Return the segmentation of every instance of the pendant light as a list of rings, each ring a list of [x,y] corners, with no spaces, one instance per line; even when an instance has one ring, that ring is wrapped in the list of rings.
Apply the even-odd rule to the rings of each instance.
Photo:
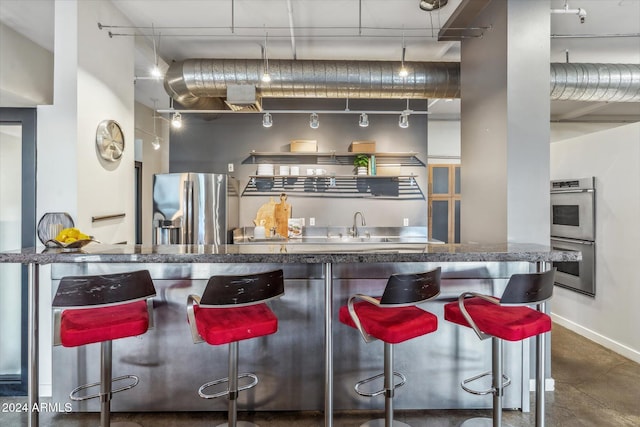
[[[359,126],[362,127],[367,127],[369,126],[369,122],[368,115],[365,113],[361,113],[359,120]]]
[[[319,118],[318,114],[314,112],[310,115],[310,119],[309,124],[312,129],[317,129],[319,126]]]
[[[162,76],[162,72],[159,67],[158,62],[158,55],[157,50],[159,50],[160,40],[160,34],[159,32],[158,38],[157,49],[156,46],[155,33],[153,23],[152,26],[152,37],[154,53],[154,65],[151,70],[151,76],[159,80]]]
[[[182,118],[180,112],[175,112],[177,113],[174,113],[171,123],[174,128],[178,129],[182,127]]]
[[[268,83],[271,81],[271,77],[269,73],[268,55],[267,48],[268,37],[268,33],[265,33],[265,41],[263,51],[263,57],[264,65],[263,74],[261,79],[263,83]]]
[[[407,99],[406,109],[400,114],[398,124],[400,128],[408,128],[409,126],[409,116],[411,111],[409,108],[409,99]]]
[[[273,120],[271,114],[267,112],[265,112],[263,116],[263,123],[262,121],[263,127],[268,128],[272,127],[273,124]]]
[[[399,122],[398,124],[400,128],[408,128],[409,126],[409,114],[405,112],[403,112],[399,117]]]
[[[154,108],[152,113],[153,123],[153,132],[154,138],[152,142],[151,143],[152,148],[155,150],[159,150],[161,145],[160,143],[160,139],[157,134],[156,125],[156,118],[157,120],[156,111],[156,104],[157,100],[153,98]]]
[[[405,66],[405,55],[406,51],[404,34],[403,32],[402,45],[401,66],[401,67],[399,71],[399,76],[403,78],[407,77],[408,75],[408,71],[406,67]]]

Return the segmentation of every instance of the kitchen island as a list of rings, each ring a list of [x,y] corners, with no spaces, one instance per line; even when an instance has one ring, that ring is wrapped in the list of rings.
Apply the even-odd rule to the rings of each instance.
[[[196,389],[204,380],[224,375],[226,368],[226,348],[191,344],[186,321],[186,296],[190,293],[200,293],[210,275],[247,273],[283,268],[285,272],[285,296],[271,304],[280,322],[279,332],[272,336],[243,342],[240,347],[240,370],[255,371],[262,383],[241,395],[240,408],[254,410],[325,410],[325,425],[331,426],[333,410],[381,407],[377,399],[363,399],[354,394],[351,387],[358,380],[382,369],[381,351],[373,347],[382,343],[364,344],[352,329],[333,325],[337,311],[334,307],[345,303],[348,295],[357,292],[373,294],[382,290],[389,274],[422,271],[440,266],[443,270],[442,298],[424,306],[442,319],[441,306],[446,300],[468,290],[500,295],[510,274],[548,269],[548,262],[580,260],[580,253],[551,250],[546,246],[521,244],[474,245],[376,244],[319,245],[278,243],[273,245],[157,246],[91,244],[77,252],[36,248],[0,253],[0,262],[29,264],[29,372],[29,403],[38,402],[38,377],[37,362],[39,265],[52,264],[52,292],[62,276],[107,273],[148,269],[158,290],[155,305],[156,328],[143,336],[114,342],[114,373],[135,370],[141,379],[139,386],[113,401],[113,411],[225,410],[225,400],[207,401],[197,397]],[[397,393],[396,408],[471,408],[490,407],[489,399],[467,395],[458,388],[459,380],[489,367],[490,348],[464,331],[441,320],[437,333],[405,344],[397,351],[396,368],[408,374],[409,382]],[[98,350],[88,347],[77,349],[54,348],[54,401],[65,402],[68,391],[86,379],[97,375],[94,362]],[[506,347],[506,369],[513,377],[512,389],[505,396],[505,407],[528,409],[530,372],[528,341]],[[97,402],[81,402],[74,410],[96,410]],[[37,425],[38,413],[31,413],[30,424]],[[538,350],[547,353],[541,344]]]

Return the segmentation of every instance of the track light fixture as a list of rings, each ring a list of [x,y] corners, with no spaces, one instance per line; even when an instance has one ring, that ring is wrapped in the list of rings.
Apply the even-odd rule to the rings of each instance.
[[[152,77],[156,78],[158,79],[162,77],[162,73],[160,69],[157,64],[152,67],[151,72]]]
[[[151,143],[153,149],[155,150],[159,150],[160,148],[160,138],[157,136],[156,135],[154,139]]]
[[[399,116],[399,120],[398,124],[400,128],[408,128],[409,126],[409,114],[406,112],[404,112]]]
[[[367,127],[369,126],[369,122],[368,115],[365,113],[361,113],[359,120],[359,126],[362,127]]]
[[[409,107],[409,99],[407,98],[406,102],[406,106],[405,110],[403,110],[399,117],[399,121],[398,124],[400,128],[408,128],[409,126],[409,116],[412,112]]]
[[[156,105],[158,100],[153,98],[152,97],[153,105],[153,111],[152,115],[153,123],[153,132],[154,138],[151,143],[152,148],[155,150],[159,150],[160,148],[160,139],[157,133],[156,128],[156,121],[158,116],[156,114]]]
[[[263,119],[262,123],[263,127],[268,128],[272,127],[273,123],[273,120],[271,114],[267,112],[265,112],[264,116],[263,114]]]
[[[171,125],[175,128],[178,129],[182,127],[182,118],[180,112],[175,112],[171,121]]]
[[[263,74],[261,79],[263,83],[268,83],[271,81],[271,77],[269,73],[268,55],[267,50],[267,45],[268,33],[265,33],[265,41],[263,51],[263,57],[264,65]]]
[[[421,10],[428,11],[432,11],[440,8],[444,6],[448,3],[448,0],[421,0],[419,3],[419,7]]]
[[[317,129],[319,126],[319,118],[317,113],[312,113],[310,116],[309,124],[312,129]]]
[[[408,75],[408,71],[406,67],[405,66],[405,56],[406,50],[405,43],[404,34],[403,32],[402,45],[402,46],[401,67],[399,71],[399,76],[403,78],[407,77]]]

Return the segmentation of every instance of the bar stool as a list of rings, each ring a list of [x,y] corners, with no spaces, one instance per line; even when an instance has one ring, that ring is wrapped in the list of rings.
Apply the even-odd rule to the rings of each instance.
[[[502,399],[504,387],[508,386],[511,381],[503,372],[503,340],[519,341],[551,331],[551,320],[549,316],[526,306],[541,303],[551,298],[553,292],[554,270],[541,273],[519,274],[512,275],[501,298],[469,292],[460,295],[458,301],[445,304],[444,313],[445,320],[464,326],[472,328],[481,341],[492,337],[492,370],[461,381],[461,386],[467,392],[478,395],[493,394],[493,418],[473,418],[466,421],[461,425],[467,427],[492,425],[496,427],[502,426]],[[477,391],[466,385],[488,375],[492,375],[492,387],[487,390]],[[536,374],[544,376],[544,371]]]
[[[367,397],[373,397],[385,393],[385,418],[367,421],[360,427],[375,427],[379,426],[392,427],[408,426],[407,424],[393,420],[393,400],[395,389],[405,384],[406,379],[404,375],[393,370],[393,345],[433,332],[437,330],[437,316],[415,306],[434,298],[440,293],[440,284],[441,268],[422,273],[392,275],[388,280],[382,296],[377,298],[357,293],[348,299],[348,303],[339,309],[339,319],[342,323],[357,329],[367,343],[378,339],[384,342],[384,373],[358,382],[354,388],[358,394]],[[374,392],[365,392],[360,390],[361,386],[382,377],[384,378],[384,388]],[[394,376],[400,379],[399,384],[394,384]],[[353,302],[358,299],[363,301]]]
[[[82,401],[99,397],[101,404],[100,427],[110,427],[110,405],[113,394],[136,387],[140,379],[134,375],[126,375],[112,378],[112,340],[144,334],[148,329],[153,327],[153,305],[152,298],[157,294],[148,270],[132,272],[92,276],[70,276],[62,278],[53,301],[54,346],[75,347],[99,342],[101,347],[100,368],[100,382],[82,385],[72,390],[69,396],[72,401]],[[88,395],[77,395],[80,392],[100,385],[99,393]],[[132,381],[113,391],[112,383],[130,379]]]
[[[228,396],[228,422],[220,425],[232,427],[250,427],[256,424],[237,420],[237,402],[238,392],[252,388],[258,383],[257,375],[250,373],[238,374],[238,353],[239,341],[274,334],[278,327],[278,319],[267,305],[267,301],[278,298],[284,294],[283,270],[274,271],[250,275],[228,276],[212,276],[208,282],[202,296],[189,295],[187,302],[187,311],[193,342],[198,343],[205,341],[211,345],[229,344],[228,363],[228,377],[204,383],[197,391],[201,397],[207,399]],[[205,393],[206,388],[223,383],[228,383],[227,390],[212,394]],[[238,387],[239,378],[252,378],[251,383]]]

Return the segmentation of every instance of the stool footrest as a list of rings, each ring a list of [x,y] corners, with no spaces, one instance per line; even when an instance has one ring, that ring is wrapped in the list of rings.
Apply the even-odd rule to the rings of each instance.
[[[207,394],[203,391],[208,388],[219,384],[228,383],[229,381],[229,377],[225,377],[203,384],[198,390],[200,397],[207,399],[217,398],[229,395],[230,390],[228,389],[217,393],[211,394]],[[244,386],[238,387],[237,391],[243,391],[252,388],[258,384],[258,378],[255,374],[249,373],[243,373],[238,375],[237,379],[244,378],[252,378],[252,382]]]
[[[486,390],[475,390],[465,385],[485,377],[493,375],[491,371],[486,372],[482,373],[464,380],[461,383],[461,387],[466,391],[473,394],[478,395],[483,395],[495,393],[496,389],[492,387]],[[506,387],[511,384],[511,379],[507,376],[503,374],[502,377],[503,379],[502,388]]]
[[[360,387],[363,385],[376,380],[380,378],[384,377],[384,373],[382,373],[363,380],[362,380],[355,384],[354,389],[359,395],[367,397],[374,397],[382,394],[387,390],[383,389],[373,392],[366,392],[360,391]],[[393,390],[402,386],[406,383],[406,377],[401,373],[393,371],[393,376],[401,379],[401,381],[393,386]]]
[[[100,397],[102,393],[98,393],[91,395],[77,397],[76,394],[81,391],[94,387],[98,386],[102,383],[96,382],[79,386],[72,390],[69,395],[70,399],[74,401],[82,401]],[[118,381],[129,379],[133,380],[130,384],[123,386],[117,389],[111,391],[111,394],[117,393],[123,391],[130,389],[136,386],[139,382],[139,378],[134,375],[126,375],[118,377],[112,379],[112,384]]]

